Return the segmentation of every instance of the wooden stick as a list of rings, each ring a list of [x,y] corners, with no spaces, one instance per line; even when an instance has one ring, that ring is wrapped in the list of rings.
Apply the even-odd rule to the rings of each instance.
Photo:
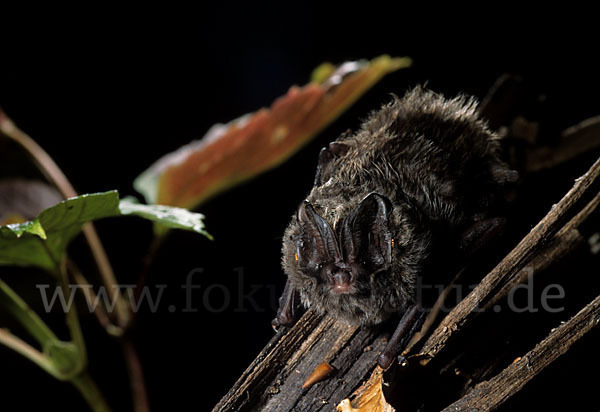
[[[493,308],[497,303],[506,298],[516,285],[526,283],[529,277],[542,272],[550,266],[563,259],[585,241],[577,229],[559,232],[546,246],[540,250],[532,260],[526,264],[525,270],[522,270],[515,274],[495,295],[484,307],[484,311]]]
[[[215,408],[214,411],[264,411],[299,410],[309,412],[331,409],[343,399],[347,398],[368,376],[375,366],[377,357],[385,345],[386,340],[377,329],[361,328],[349,331],[347,326],[328,317],[321,318],[309,310],[288,333],[279,332],[269,343]],[[589,215],[597,201],[597,195],[578,215],[573,218],[583,202],[597,191],[600,159],[575,185],[560,202],[484,280],[466,299],[472,299],[467,309],[482,307],[500,292],[504,293],[503,287],[518,279],[518,274],[524,265],[533,263],[537,257],[551,252],[555,257],[566,253],[580,241],[580,236],[574,228],[584,220],[584,215]],[[456,332],[470,322],[477,313],[460,307],[460,303],[442,322],[429,339],[423,352],[432,356],[439,352]],[[301,388],[304,381],[317,365],[328,360],[336,369],[336,373],[332,378],[319,383],[307,390]],[[560,239],[568,241],[566,245],[561,245]],[[563,223],[570,218],[568,225]]]
[[[539,146],[527,151],[525,164],[527,172],[535,172],[551,168],[571,160],[584,153],[600,148],[600,115],[586,120],[563,131],[557,144],[552,146]]]
[[[444,412],[473,411],[483,412],[495,410],[507,400],[517,393],[534,377],[558,358],[569,350],[571,346],[592,329],[600,323],[600,296],[598,296],[567,322],[554,329],[547,337],[519,360],[508,367],[490,380],[480,383],[462,398],[443,410]]]
[[[529,233],[481,282],[473,291],[452,310],[434,331],[422,348],[421,354],[431,357],[436,356],[461,329],[475,318],[480,310],[493,300],[496,294],[515,279],[526,264],[532,260],[535,255],[561,228],[565,221],[575,215],[582,202],[591,195],[595,196],[598,192],[600,184],[600,159],[598,159],[586,173],[578,179],[572,188]]]
[[[365,328],[352,329],[327,317],[320,318],[309,310],[291,330],[278,333],[268,344],[214,409],[214,411],[268,411],[297,410],[305,412],[331,410],[363,383],[375,366],[378,355],[385,346],[386,341],[380,330]],[[600,158],[550,212],[456,309],[446,317],[425,344],[422,352],[433,357],[463,328],[477,315],[476,309],[494,301],[496,296],[501,296],[517,282],[523,280],[518,276],[525,264],[533,265],[541,270],[572,251],[582,240],[577,228],[598,205]],[[493,105],[502,106],[504,111],[498,119],[499,123],[512,116],[510,102],[519,92],[519,80],[509,79],[508,84],[502,85],[506,90],[495,91],[494,102],[488,101],[481,113],[488,114],[498,111]],[[307,390],[301,390],[302,383],[318,364],[326,360],[335,367],[336,373],[333,377],[317,384]],[[577,216],[572,218],[593,195],[597,195]]]
[[[386,339],[380,336],[381,332],[380,328],[357,328],[335,320],[329,316],[321,317],[309,309],[289,331],[279,331],[212,411],[276,411],[299,410],[307,412],[325,409],[330,410],[363,382],[369,375],[386,343]],[[301,388],[304,382],[318,364],[326,361],[336,368],[332,377],[307,389]]]

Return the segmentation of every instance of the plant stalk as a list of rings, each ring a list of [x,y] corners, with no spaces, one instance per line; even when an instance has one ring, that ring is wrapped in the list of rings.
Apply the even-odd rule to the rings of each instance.
[[[49,341],[58,340],[57,336],[54,333],[34,311],[30,308],[28,304],[9,287],[5,282],[0,279],[0,307],[4,308],[11,316],[13,316],[42,347]]]
[[[46,177],[61,193],[65,199],[77,196],[77,193],[63,172],[45,150],[39,145],[28,135],[16,126],[12,120],[0,109],[0,132],[23,147],[33,160],[39,169]],[[113,270],[104,248],[92,223],[86,223],[82,228],[82,230],[95,260],[103,282],[106,287],[110,287],[118,284]],[[124,300],[120,294],[115,306],[118,323],[120,327],[124,328],[129,324],[131,309],[126,305]]]
[[[76,376],[70,381],[77,389],[79,391],[90,407],[93,412],[112,412],[112,409],[108,405],[104,397],[96,384],[87,371],[86,371]]]
[[[57,376],[57,372],[52,363],[46,356],[28,344],[5,329],[0,329],[0,344],[1,344],[13,350],[34,363],[53,376]]]

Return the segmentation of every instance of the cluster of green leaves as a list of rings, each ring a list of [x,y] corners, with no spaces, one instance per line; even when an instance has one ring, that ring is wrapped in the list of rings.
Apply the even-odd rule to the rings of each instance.
[[[203,215],[179,208],[157,205],[145,205],[137,203],[134,199],[120,199],[117,191],[84,195],[68,199],[42,211],[34,220],[0,226],[0,265],[31,266],[43,269],[56,278],[64,293],[68,293],[67,276],[64,270],[64,261],[68,245],[86,223],[104,218],[128,215],[135,215],[158,223],[170,228],[186,229],[211,237],[204,228]],[[12,315],[39,344],[41,352],[27,346],[23,341],[19,341],[6,331],[3,332],[4,342],[20,353],[25,356],[59,380],[71,381],[78,386],[88,383],[87,387],[83,387],[84,395],[95,402],[91,406],[97,410],[106,410],[104,402],[85,377],[87,362],[85,344],[75,309],[70,308],[66,314],[71,340],[62,341],[27,304],[4,281],[0,280],[0,307]]]

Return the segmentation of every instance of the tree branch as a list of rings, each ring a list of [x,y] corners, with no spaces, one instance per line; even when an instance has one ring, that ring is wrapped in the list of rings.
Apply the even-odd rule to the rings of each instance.
[[[592,329],[600,323],[600,296],[598,296],[567,322],[554,329],[546,338],[520,359],[509,366],[503,371],[488,381],[482,382],[461,399],[444,409],[445,412],[471,411],[475,410],[481,412],[495,410],[507,400],[517,393],[533,378],[554,361],[569,350],[571,346]]]
[[[424,344],[420,354],[435,357],[461,329],[475,318],[481,309],[494,299],[498,292],[518,277],[519,273],[534,257],[539,250],[559,231],[566,220],[576,214],[578,209],[586,199],[597,194],[600,186],[600,159],[598,159],[586,173],[578,179],[573,187],[528,234],[480,283],[477,287],[448,314]]]
[[[585,120],[563,131],[557,144],[550,146],[542,146],[534,147],[526,151],[526,159],[525,164],[528,172],[536,172],[545,169],[551,168],[571,160],[584,153],[600,148],[600,116],[596,116]]]
[[[235,411],[258,410],[263,411],[292,410],[312,411],[329,410],[351,394],[368,376],[375,366],[377,357],[385,345],[386,335],[383,328],[361,328],[349,331],[348,326],[327,317],[321,319],[309,310],[292,329],[285,333],[278,333],[265,348],[216,407],[215,411]],[[599,199],[598,191],[600,170],[599,159],[562,199],[501,263],[488,274],[477,288],[462,301],[438,326],[422,348],[419,358],[424,361],[429,357],[437,355],[462,327],[467,326],[477,313],[475,309],[483,307],[506,293],[515,282],[522,281],[521,269],[526,265],[534,265],[541,270],[572,251],[583,240],[576,228],[596,209]],[[327,361],[335,367],[337,373],[331,378],[304,391],[300,388],[305,379],[322,361]],[[585,207],[580,207],[593,196]]]

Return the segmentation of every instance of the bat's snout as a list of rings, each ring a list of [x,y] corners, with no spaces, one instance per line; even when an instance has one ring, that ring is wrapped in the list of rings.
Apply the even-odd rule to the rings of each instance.
[[[331,277],[332,283],[332,291],[336,293],[341,294],[349,293],[353,292],[352,280],[352,276],[348,271],[344,270],[339,270],[334,273]]]

